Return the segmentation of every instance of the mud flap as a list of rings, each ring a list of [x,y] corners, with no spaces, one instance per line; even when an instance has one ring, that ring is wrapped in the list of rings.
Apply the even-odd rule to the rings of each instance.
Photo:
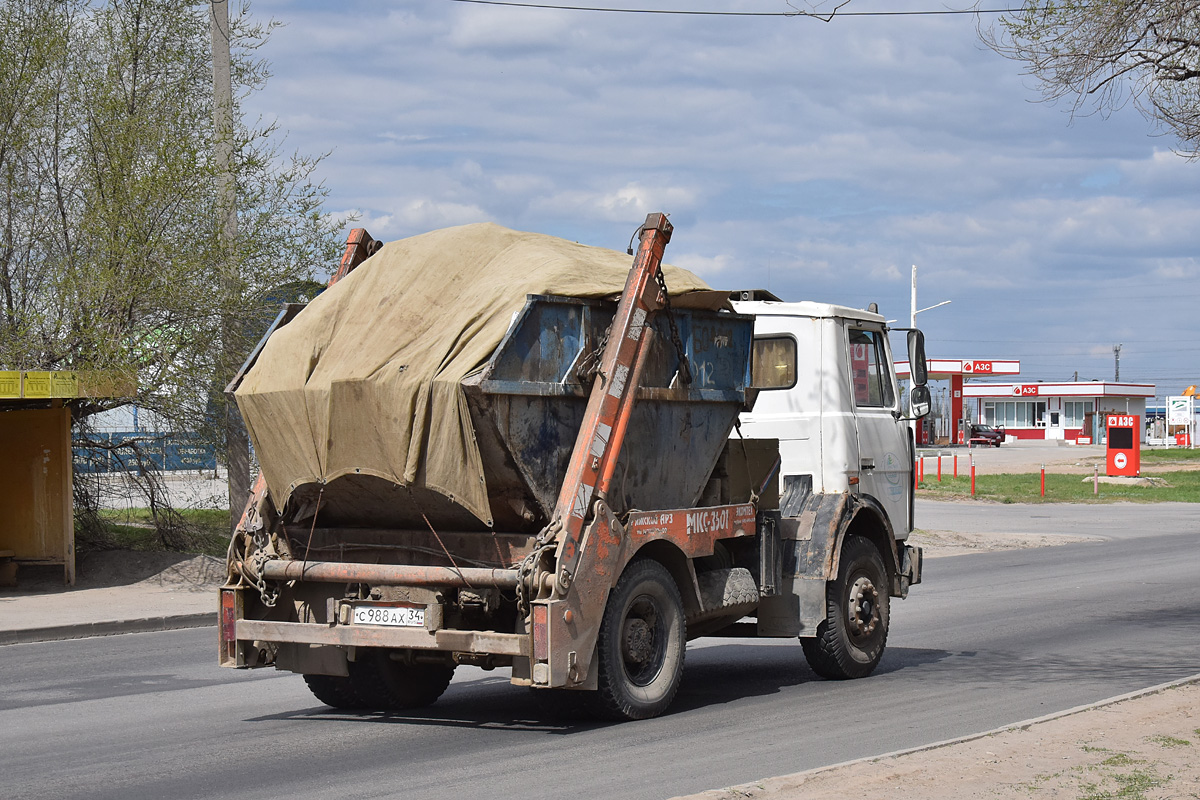
[[[907,597],[909,587],[921,583],[923,562],[923,552],[921,548],[905,544],[899,548],[900,563],[898,572],[895,578],[896,584],[893,588],[893,595],[903,598]]]

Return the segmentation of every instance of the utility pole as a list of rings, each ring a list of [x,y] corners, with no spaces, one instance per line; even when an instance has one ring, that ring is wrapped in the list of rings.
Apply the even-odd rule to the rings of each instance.
[[[1122,344],[1117,344],[1113,346],[1113,350],[1115,363],[1115,371],[1114,382],[1119,382],[1120,380],[1119,362],[1120,356],[1120,352],[1122,348]]]
[[[215,160],[219,173],[219,204],[222,216],[220,235],[221,248],[225,261],[223,274],[219,276],[226,305],[222,322],[222,373],[219,382],[223,388],[232,376],[239,359],[239,331],[233,312],[233,300],[238,293],[239,278],[235,249],[237,234],[236,186],[233,172],[234,140],[233,105],[228,0],[210,0],[213,73],[213,108]],[[228,472],[228,493],[231,517],[231,530],[236,526],[250,491],[248,436],[235,403],[227,396],[225,404],[225,443]]]

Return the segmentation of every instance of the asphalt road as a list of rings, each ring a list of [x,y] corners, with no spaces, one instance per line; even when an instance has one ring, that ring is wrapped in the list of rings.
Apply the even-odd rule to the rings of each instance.
[[[808,670],[795,641],[707,640],[689,646],[684,686],[670,714],[656,720],[620,725],[567,723],[537,716],[525,691],[508,685],[505,674],[463,668],[439,704],[414,716],[337,713],[311,698],[299,677],[267,671],[235,672],[214,667],[215,632],[205,629],[0,647],[0,795],[11,797],[392,797],[558,798],[581,791],[584,797],[661,798],[734,784],[981,731],[1200,672],[1200,510],[1195,506],[995,506],[922,503],[922,525],[931,528],[1095,533],[1105,542],[927,560],[926,582],[893,607],[892,638],[879,672],[866,680],[838,683],[819,680]]]

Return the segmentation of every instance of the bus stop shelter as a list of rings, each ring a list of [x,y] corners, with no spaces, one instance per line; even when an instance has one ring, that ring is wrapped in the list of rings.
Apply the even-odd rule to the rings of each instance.
[[[73,493],[74,484],[71,436],[73,404],[86,400],[133,396],[136,391],[136,381],[109,373],[89,372],[0,371],[0,447],[4,454],[0,461],[0,507],[5,511],[0,522],[0,585],[14,585],[18,564],[62,566],[65,584],[75,584],[75,559]]]

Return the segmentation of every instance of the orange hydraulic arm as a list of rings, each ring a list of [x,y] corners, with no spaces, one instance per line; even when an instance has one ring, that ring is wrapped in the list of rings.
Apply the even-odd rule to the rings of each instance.
[[[380,249],[383,243],[370,237],[366,229],[353,229],[348,237],[347,245],[338,269],[331,277],[327,285],[331,287],[347,275],[357,266]]]
[[[674,229],[663,213],[649,214],[640,231],[640,244],[609,332],[601,362],[552,519],[561,526],[559,556],[560,579],[572,580],[579,557],[579,544],[594,501],[606,497],[621,450],[624,436],[633,408],[635,394],[653,335],[649,324],[655,312],[666,304],[667,299],[658,280],[663,253]]]

